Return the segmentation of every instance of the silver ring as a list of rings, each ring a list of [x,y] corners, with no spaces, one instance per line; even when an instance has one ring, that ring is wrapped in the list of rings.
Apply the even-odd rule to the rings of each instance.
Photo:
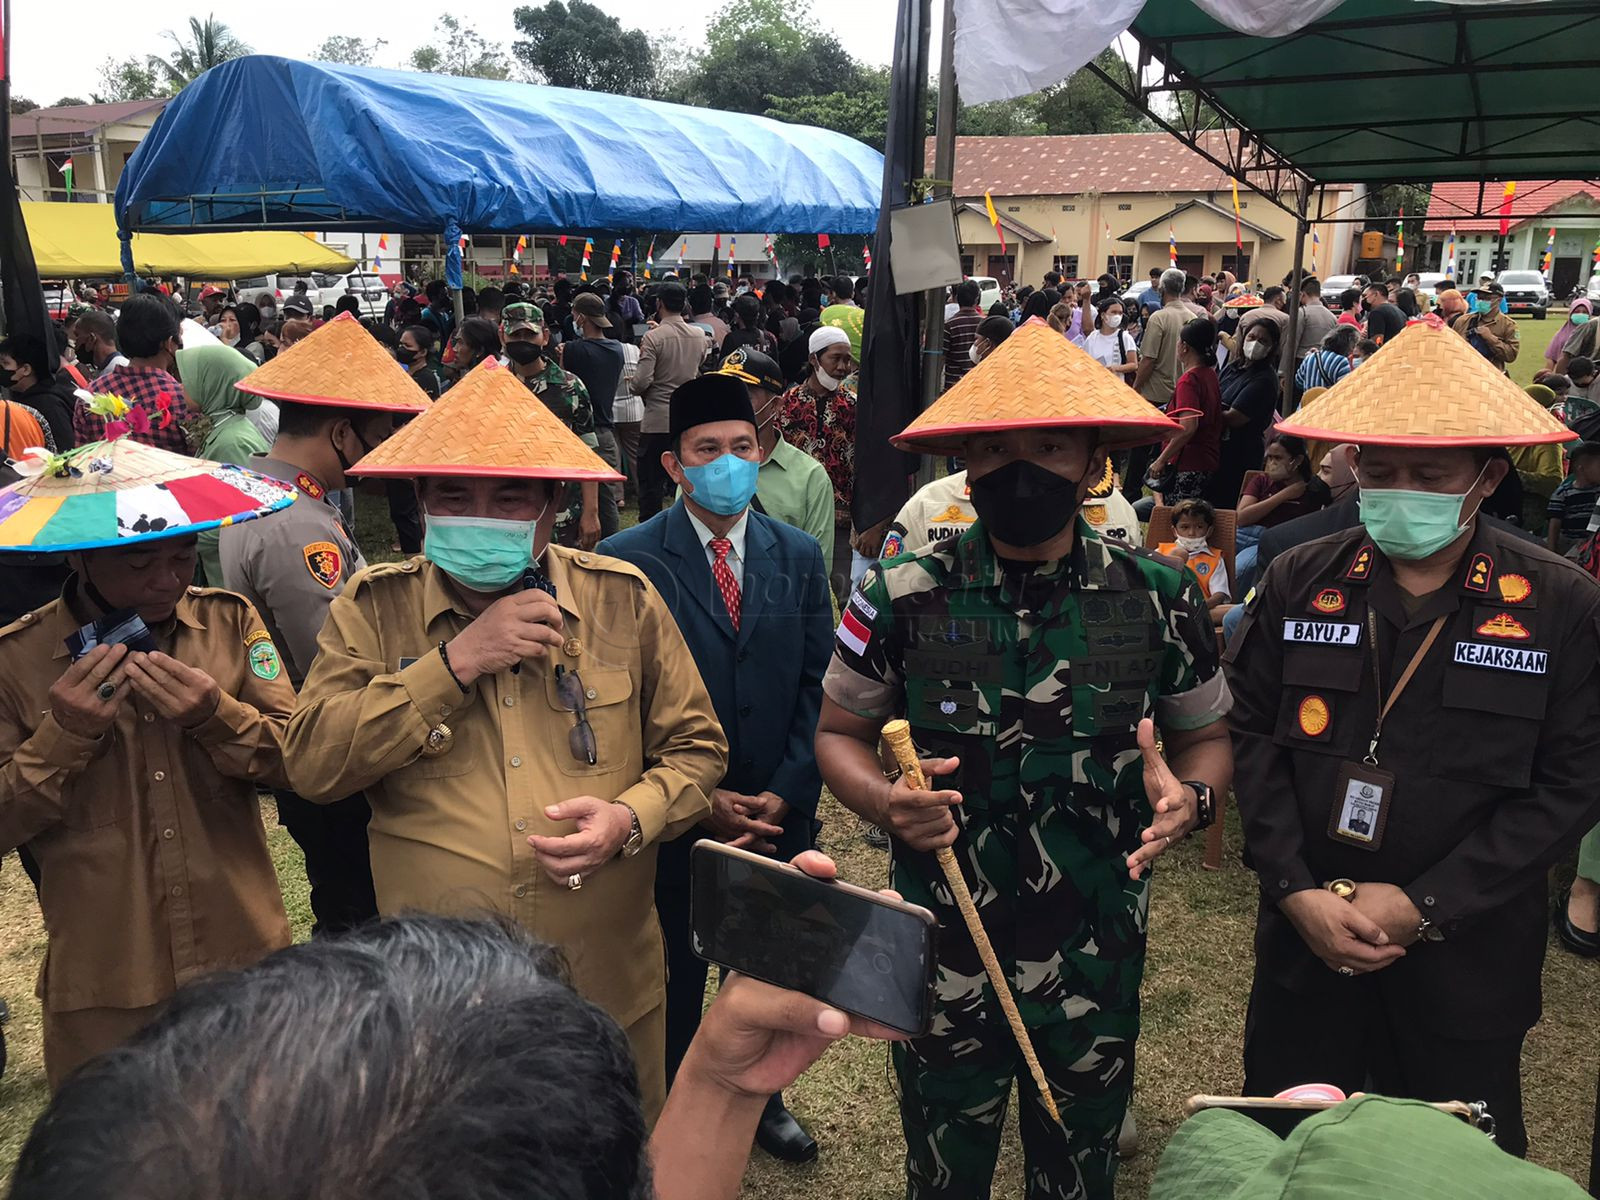
[[[108,701],[116,694],[117,684],[107,681],[101,684],[97,689],[97,695],[103,701]]]
[[[569,878],[567,882],[568,888],[573,891],[581,890],[583,883],[582,873],[573,873]]]
[[[1346,977],[1352,977],[1355,975],[1355,971],[1349,966],[1341,966],[1336,969],[1340,975]]]
[[[1163,850],[1169,848],[1172,840],[1170,836],[1164,836],[1164,843]]]

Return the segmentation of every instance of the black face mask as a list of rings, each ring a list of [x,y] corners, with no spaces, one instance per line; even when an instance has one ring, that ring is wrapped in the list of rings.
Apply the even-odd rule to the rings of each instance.
[[[544,351],[542,347],[525,342],[508,342],[505,348],[505,352],[509,361],[525,367],[544,359]]]
[[[1003,543],[1016,547],[1030,547],[1049,541],[1061,532],[1078,511],[1080,480],[1069,479],[1028,460],[1018,459],[975,479],[969,477],[970,499],[986,530]]]
[[[329,439],[340,464],[341,472],[349,472],[352,465],[330,432]],[[352,424],[351,429],[362,448],[363,457],[374,449],[373,445],[368,443],[359,430]]]
[[[0,368],[0,388],[7,389],[11,389],[14,385],[14,376],[12,371],[8,369]]]

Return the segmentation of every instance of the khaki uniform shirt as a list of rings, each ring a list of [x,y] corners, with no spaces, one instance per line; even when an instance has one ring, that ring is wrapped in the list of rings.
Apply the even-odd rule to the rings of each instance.
[[[349,577],[367,566],[338,509],[329,502],[322,482],[293,465],[260,455],[251,457],[248,468],[294,485],[300,494],[294,503],[269,521],[251,521],[222,528],[219,547],[224,587],[245,596],[257,609],[284,658],[290,680],[298,689],[309,669],[330,603],[341,593]]]
[[[685,323],[681,316],[667,316],[641,340],[639,362],[628,385],[633,393],[644,398],[645,408],[641,428],[642,433],[667,433],[670,427],[669,412],[669,397],[677,387],[698,375],[709,345],[701,328]]]
[[[709,794],[726,773],[727,745],[691,655],[665,603],[637,569],[616,559],[550,546],[543,559],[565,620],[566,645],[548,658],[478,679],[463,695],[437,649],[470,623],[449,577],[422,559],[374,566],[356,576],[332,606],[287,736],[288,773],[296,793],[322,803],[364,790],[372,807],[369,841],[379,912],[503,913],[566,952],[577,988],[626,1026],[652,1010],[664,997],[664,961],[653,896],[657,842],[690,829],[709,813]],[[574,824],[549,820],[545,807],[583,794],[625,802],[638,814],[646,848],[633,858],[617,857],[571,891],[546,876],[526,838],[574,833]],[[559,701],[552,669],[558,664],[580,672],[597,749],[596,767],[574,758],[568,745],[575,718]],[[431,733],[444,752],[426,755]]]
[[[256,785],[283,785],[281,739],[295,697],[258,614],[240,597],[214,589],[190,588],[168,628],[153,630],[166,653],[213,676],[222,693],[216,714],[190,731],[162,718],[134,693],[126,699],[111,729],[97,740],[64,730],[50,713],[49,689],[70,664],[64,640],[82,624],[60,599],[0,630],[0,854],[27,843],[41,867],[40,903],[49,939],[38,993],[49,1011],[140,1007],[161,1002],[187,981],[212,970],[245,966],[290,943],[290,934],[259,811]]]

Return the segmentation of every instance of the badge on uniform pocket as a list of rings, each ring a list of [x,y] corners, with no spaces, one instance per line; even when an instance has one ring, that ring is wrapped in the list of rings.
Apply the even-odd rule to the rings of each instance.
[[[1376,851],[1381,847],[1389,810],[1392,804],[1395,775],[1370,764],[1346,762],[1341,767],[1330,812],[1329,835],[1333,840],[1365,850]]]

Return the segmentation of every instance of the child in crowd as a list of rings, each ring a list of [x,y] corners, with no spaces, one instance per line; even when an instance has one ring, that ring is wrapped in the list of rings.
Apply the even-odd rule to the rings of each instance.
[[[1363,362],[1377,352],[1379,346],[1377,342],[1371,339],[1364,338],[1357,341],[1352,353],[1351,360],[1352,369],[1359,367]]]
[[[1209,541],[1216,519],[1214,507],[1204,500],[1184,499],[1173,506],[1172,517],[1175,541],[1160,545],[1157,551],[1183,562],[1198,579],[1209,608],[1214,610],[1231,604],[1230,583],[1226,565],[1220,552]]]
[[[1569,454],[1571,474],[1557,486],[1548,503],[1548,545],[1551,550],[1564,554],[1586,535],[1600,495],[1600,442],[1578,442],[1573,444]]]
[[[1593,359],[1581,356],[1569,359],[1567,375],[1571,384],[1568,396],[1575,396],[1587,400],[1600,400],[1600,396],[1591,396],[1591,387],[1595,384],[1596,365]]]

